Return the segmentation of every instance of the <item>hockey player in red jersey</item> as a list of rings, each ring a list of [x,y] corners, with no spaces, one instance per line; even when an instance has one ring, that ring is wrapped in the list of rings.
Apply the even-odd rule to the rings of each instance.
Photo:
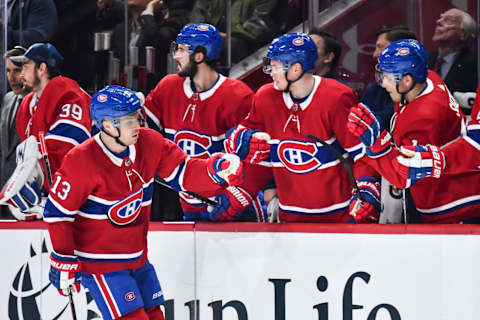
[[[140,101],[134,91],[117,86],[109,86],[94,94],[91,103],[91,114],[101,132],[69,152],[55,175],[45,208],[44,219],[47,223],[52,243],[50,281],[64,295],[72,288],[77,291],[80,282],[89,290],[101,312],[104,319],[164,319],[159,305],[163,302],[163,293],[153,267],[147,260],[147,236],[154,179],[154,174],[158,174],[175,190],[207,191],[217,189],[219,184],[235,185],[243,181],[242,164],[239,158],[233,155],[219,153],[206,159],[195,159],[188,156],[176,145],[154,130],[140,127]]]
[[[374,222],[378,220],[379,210],[379,186],[373,171],[357,160],[362,156],[363,148],[359,140],[347,130],[345,124],[349,109],[357,104],[358,100],[352,89],[334,80],[312,75],[317,55],[317,50],[314,42],[308,35],[300,33],[289,33],[276,38],[271,44],[264,62],[264,71],[272,76],[273,82],[265,85],[257,91],[248,117],[237,127],[229,131],[226,146],[227,152],[234,152],[242,159],[272,167],[279,199],[279,220],[290,222],[348,222],[354,220],[349,214],[349,207],[354,208],[357,201],[356,195],[352,200],[352,183],[340,162],[330,150],[305,136],[311,134],[327,142],[344,156],[348,155],[359,182],[361,192],[365,201],[355,218],[359,222]]]
[[[401,153],[394,164],[401,175],[406,179],[413,177],[418,179],[446,173],[450,174],[467,175],[476,177],[477,184],[467,186],[472,192],[471,199],[472,203],[480,203],[480,187],[478,181],[480,181],[480,99],[476,98],[474,102],[470,120],[467,126],[467,133],[457,140],[441,148],[439,152],[439,156],[445,159],[445,168],[437,173],[433,169],[435,160],[428,151],[433,146],[405,146],[400,149]],[[480,85],[476,93],[476,97],[480,97]],[[432,148],[439,148],[437,146]]]
[[[389,45],[380,55],[378,79],[381,84],[390,94],[395,103],[395,111],[392,122],[392,136],[380,127],[378,121],[368,107],[361,104],[351,110],[348,125],[349,129],[360,138],[367,147],[368,163],[393,184],[400,188],[409,188],[417,209],[425,222],[456,223],[480,216],[479,204],[480,186],[477,174],[467,174],[455,171],[445,172],[445,158],[436,146],[444,146],[461,137],[464,117],[457,103],[436,73],[427,73],[427,54],[422,45],[416,40],[400,40]],[[431,177],[420,180],[425,174],[421,170],[413,170],[408,173],[397,170],[402,164],[398,162],[402,147],[413,145],[420,152],[424,162],[430,164]]]
[[[171,54],[177,63],[178,73],[165,76],[146,98],[145,105],[149,127],[164,131],[165,136],[176,144],[191,157],[206,158],[213,154],[224,150],[223,143],[227,130],[239,124],[249,112],[253,95],[252,90],[243,82],[223,76],[214,69],[220,55],[222,39],[217,29],[210,24],[193,24],[183,28],[172,45]],[[209,212],[204,204],[184,194],[180,195],[185,220],[222,220],[245,219],[244,209],[253,204],[255,209],[254,220],[264,221],[264,216],[256,195],[263,185],[260,181],[267,182],[271,175],[262,175],[259,169],[247,163],[244,167],[246,176],[245,182],[237,187],[232,187],[203,195],[210,197],[216,195],[218,202],[222,204]]]
[[[60,76],[60,68],[63,58],[53,45],[46,43],[35,43],[21,56],[12,58],[23,64],[21,75],[24,86],[32,88],[33,92],[24,98],[17,114],[16,125],[19,136],[23,142],[17,150],[17,170],[23,164],[22,153],[25,149],[36,149],[36,144],[43,132],[51,170],[53,174],[59,167],[64,156],[70,149],[84,141],[90,137],[91,121],[89,110],[90,97],[79,86],[76,82],[66,77]],[[2,202],[8,201],[11,210],[17,218],[23,220],[27,219],[40,218],[43,211],[42,198],[40,191],[42,185],[47,192],[49,188],[46,173],[47,169],[43,166],[43,170],[35,170],[37,177],[33,177],[19,170],[13,174],[11,179],[7,184],[9,191],[13,190],[12,186],[22,187],[17,194],[5,197],[5,191],[2,195]]]

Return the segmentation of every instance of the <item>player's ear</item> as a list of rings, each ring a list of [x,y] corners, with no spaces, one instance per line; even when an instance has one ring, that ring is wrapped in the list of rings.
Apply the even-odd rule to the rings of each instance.
[[[114,125],[110,120],[104,119],[102,121],[102,127],[103,127],[105,131],[110,132],[108,133],[114,132]]]
[[[200,63],[204,61],[205,59],[205,54],[201,51],[197,51],[194,55],[194,61],[198,63]]]
[[[331,63],[333,60],[335,56],[333,52],[331,52],[327,54],[325,59],[322,61],[325,63]]]

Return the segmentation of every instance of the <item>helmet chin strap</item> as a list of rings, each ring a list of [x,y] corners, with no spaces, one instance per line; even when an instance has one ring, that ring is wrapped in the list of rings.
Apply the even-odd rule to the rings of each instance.
[[[415,87],[416,83],[414,80],[413,83],[410,88],[406,91],[404,92],[400,92],[399,86],[399,82],[396,83],[396,88],[397,92],[401,95],[400,103],[403,105],[407,104],[408,102],[406,98],[406,94],[407,94]]]
[[[121,133],[119,128],[115,126],[116,130],[117,128],[118,136],[114,136],[109,133],[103,128],[102,129],[103,132],[114,139],[116,143],[124,147],[128,147],[120,140]]]
[[[287,82],[287,86],[284,91],[285,93],[289,93],[290,88],[291,84],[301,79],[305,73],[305,72],[303,69],[302,72],[297,78],[298,79],[293,80],[289,80],[288,77],[288,71],[289,70],[285,71],[285,78]]]
[[[206,61],[205,54],[202,60],[198,62],[196,62],[194,57],[197,52],[195,52],[191,54],[189,58],[190,58],[191,67],[189,71],[188,78],[189,76],[191,81],[193,81],[194,78],[198,72],[198,65]]]

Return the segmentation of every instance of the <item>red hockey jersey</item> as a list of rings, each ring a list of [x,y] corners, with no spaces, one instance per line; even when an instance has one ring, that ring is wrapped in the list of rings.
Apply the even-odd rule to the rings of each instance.
[[[199,158],[206,158],[215,153],[224,151],[223,144],[227,130],[239,124],[246,116],[250,110],[253,92],[246,84],[240,81],[226,77],[220,74],[216,82],[210,89],[200,92],[193,91],[190,77],[183,77],[173,74],[163,78],[152,92],[147,96],[144,107],[147,114],[149,127],[159,130],[163,129],[166,137],[175,143],[189,156]],[[252,195],[254,200],[256,194],[268,181],[271,175],[266,173],[262,176],[264,171],[248,164],[243,164],[246,178],[244,183],[240,186]],[[185,211],[202,211],[206,210],[203,204],[198,200],[182,194],[182,206]],[[220,193],[220,189],[215,192],[203,195],[210,196]]]
[[[39,99],[34,92],[27,95],[23,100],[18,111],[16,121],[17,131],[19,136],[22,141],[32,135],[38,138],[38,132],[44,132],[51,168],[53,173],[59,168],[62,160],[66,153],[75,146],[90,138],[91,123],[92,123],[90,112],[90,98],[88,94],[80,88],[76,82],[66,77],[56,76],[46,85]],[[44,187],[49,190],[46,177]]]
[[[348,177],[347,172],[340,162],[328,149],[306,137],[305,134],[311,134],[329,143],[345,156],[349,155],[351,160],[356,160],[362,157],[364,150],[360,140],[349,132],[346,125],[349,109],[359,103],[356,94],[348,87],[335,80],[314,76],[315,83],[313,90],[306,100],[300,103],[295,103],[289,94],[275,89],[272,83],[264,85],[257,92],[249,115],[242,125],[248,128],[266,132],[272,137],[270,157],[260,164],[272,167],[279,199],[279,219],[283,221],[316,222],[345,222],[354,219],[348,214],[352,188],[352,184]],[[356,161],[354,167],[356,176],[371,176],[376,174],[363,163]]]
[[[459,174],[468,173],[477,176],[478,185],[480,185],[480,85],[477,89],[476,96],[471,115],[471,119],[468,124],[467,129],[467,135],[463,137],[459,140],[442,148],[442,150],[445,154],[446,158],[446,166],[445,171],[452,174],[455,173]],[[476,197],[476,201],[480,202],[480,190],[478,190]]]
[[[176,190],[208,191],[216,189],[218,185],[212,181],[207,172],[206,160],[191,159],[174,144],[167,140],[159,133],[143,127],[139,133],[139,138],[137,143],[128,147],[128,156],[121,158],[110,151],[101,140],[99,134],[71,150],[66,156],[61,167],[54,177],[52,187],[45,208],[44,219],[48,224],[53,247],[59,253],[78,256],[81,262],[81,271],[89,273],[104,273],[122,269],[135,269],[143,265],[147,258],[147,234],[155,173],[163,178]]]
[[[441,147],[453,142],[460,137],[464,128],[464,117],[457,103],[442,80],[434,72],[430,72],[426,82],[426,87],[420,95],[412,101],[405,105],[396,104],[392,122],[392,136],[396,146],[433,144]],[[447,171],[440,179],[428,178],[422,179],[410,188],[411,194],[418,210],[426,222],[438,222],[445,223],[458,222],[475,217],[480,216],[480,207],[477,203],[480,192],[480,185],[478,175],[460,173],[456,174],[451,174]],[[398,148],[392,148],[388,153],[378,158],[370,158],[366,161],[391,183],[400,188],[410,187],[411,180],[406,181],[395,171],[393,164],[394,158],[400,154]]]

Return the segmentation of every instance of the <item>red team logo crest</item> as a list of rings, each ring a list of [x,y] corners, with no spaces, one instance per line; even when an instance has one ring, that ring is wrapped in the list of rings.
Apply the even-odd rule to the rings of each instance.
[[[107,100],[107,96],[104,94],[100,94],[99,96],[98,94],[97,100],[100,102],[105,102]]]
[[[304,43],[304,42],[303,38],[299,37],[300,38],[296,38],[292,41],[294,45],[299,46],[303,45]]]
[[[403,56],[405,56],[409,54],[409,49],[407,48],[400,48],[398,51],[398,55]]]
[[[210,156],[210,154],[208,151],[212,144],[209,136],[204,135],[191,131],[183,130],[179,131],[175,134],[174,141],[182,150],[190,156],[193,156],[199,158],[206,158]]]
[[[125,299],[127,301],[133,301],[136,297],[134,293],[135,292],[128,292],[127,294],[126,292]]]
[[[204,24],[201,24],[196,28],[200,31],[207,31],[209,28],[209,26]]]
[[[278,156],[280,160],[288,170],[294,173],[299,173],[301,174],[310,172],[315,170],[322,164],[315,156],[318,150],[316,145],[312,143],[305,143],[297,141],[287,141],[289,140],[280,142],[278,149]]]
[[[133,222],[138,216],[141,210],[141,206],[143,197],[143,189],[138,190],[138,191],[117,203],[110,208],[108,212],[108,216],[112,222],[118,225],[125,225]]]

